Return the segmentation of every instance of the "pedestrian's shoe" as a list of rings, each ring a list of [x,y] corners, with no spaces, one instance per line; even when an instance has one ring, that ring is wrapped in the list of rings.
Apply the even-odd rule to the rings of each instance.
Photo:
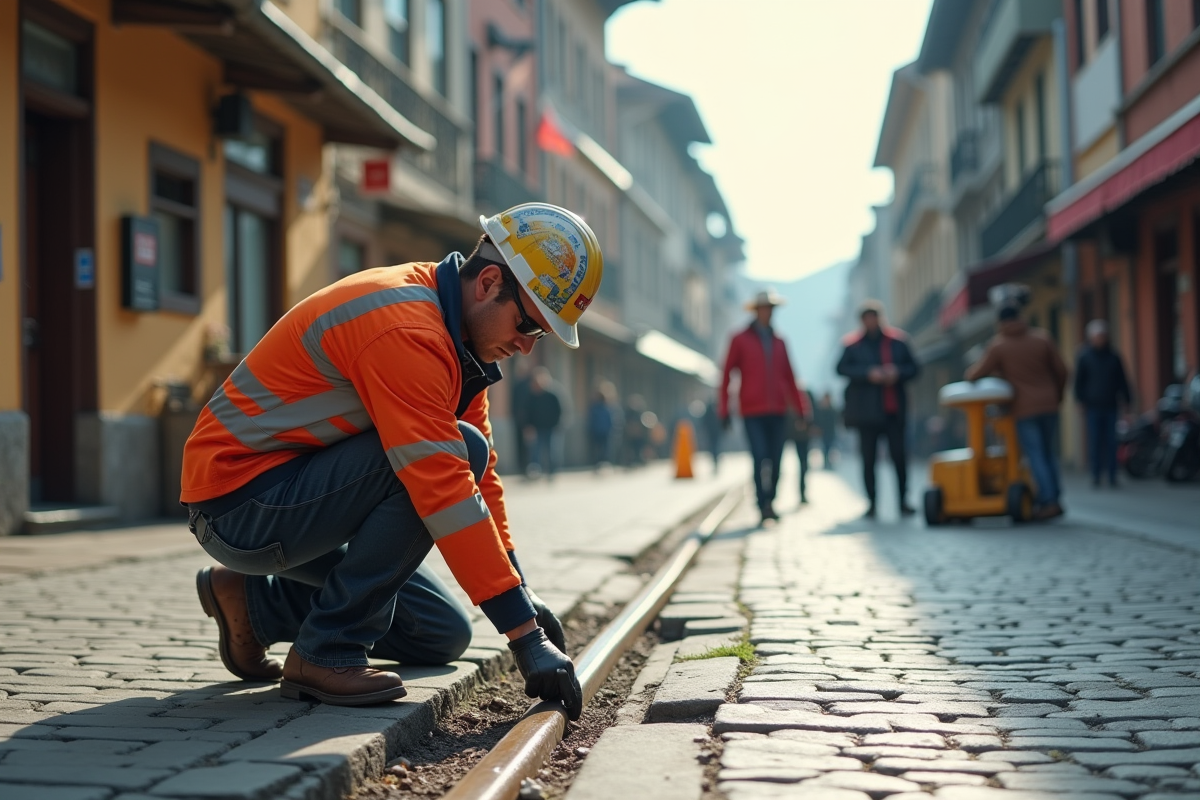
[[[906,503],[901,503],[899,508],[899,512],[902,517],[907,517],[912,516],[917,512],[914,508]]]
[[[331,668],[314,665],[306,661],[292,647],[283,666],[282,697],[295,700],[308,699],[338,706],[361,706],[381,703],[404,697],[407,693],[400,675],[366,666],[355,666]]]
[[[1065,512],[1059,503],[1053,502],[1044,505],[1035,510],[1032,518],[1036,521],[1044,521],[1063,516]]]
[[[876,507],[873,503],[869,505],[866,511],[863,515],[863,519],[870,520],[874,520],[876,517]]]
[[[780,518],[773,508],[773,504],[767,503],[761,508],[761,513],[764,520],[777,520]]]
[[[808,503],[809,502],[805,493],[801,493],[800,500],[800,504],[803,505],[807,505]]]
[[[257,640],[250,623],[245,590],[245,575],[223,567],[206,567],[199,571],[196,579],[197,591],[203,610],[216,621],[219,631],[219,653],[224,666],[237,677],[250,681],[279,681],[283,673],[283,664],[267,655],[267,649]]]

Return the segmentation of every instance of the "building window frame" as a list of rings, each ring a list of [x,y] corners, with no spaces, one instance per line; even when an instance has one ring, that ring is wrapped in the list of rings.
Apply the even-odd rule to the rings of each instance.
[[[429,62],[432,87],[443,97],[447,97],[449,89],[448,70],[449,63],[448,10],[446,0],[426,0],[425,13],[426,48]]]
[[[362,28],[362,0],[333,0],[332,5],[341,15],[345,19],[357,27]]]
[[[517,158],[517,169],[522,178],[528,178],[529,162],[529,121],[528,106],[524,97],[517,97],[515,104],[515,122],[516,126],[515,143]]]
[[[1096,0],[1095,6],[1096,22],[1096,42],[1097,46],[1105,40],[1111,29],[1109,0]]]
[[[505,94],[504,77],[502,73],[497,72],[492,75],[492,121],[493,134],[492,138],[493,146],[493,158],[496,164],[503,168],[506,162],[505,145]]]
[[[1147,60],[1147,69],[1152,68],[1164,58],[1166,54],[1165,12],[1163,0],[1146,0],[1145,6]]]
[[[161,310],[193,315],[199,314],[201,309],[201,248],[202,236],[201,203],[202,193],[200,161],[159,143],[151,141],[148,150],[148,211],[151,216],[168,215],[178,221],[179,257],[179,289],[168,287],[161,260],[164,253],[162,226],[159,238],[160,270],[159,305]],[[159,184],[160,176],[190,183],[190,200],[166,197]]]
[[[391,55],[406,66],[411,66],[411,5],[410,0],[383,0],[383,9],[388,38],[388,49]]]
[[[337,239],[336,260],[335,266],[336,272],[336,279],[340,279],[369,268],[369,259],[370,247],[369,242],[365,238],[349,234],[344,231],[339,231]],[[357,256],[358,263],[356,267],[349,269],[343,255],[353,253]]]

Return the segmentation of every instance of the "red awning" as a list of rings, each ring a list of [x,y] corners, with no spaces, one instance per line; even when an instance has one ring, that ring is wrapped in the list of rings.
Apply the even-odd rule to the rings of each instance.
[[[1135,142],[1096,172],[1068,189],[1048,204],[1047,236],[1053,241],[1061,241],[1130,201],[1140,193],[1184,168],[1200,157],[1200,107],[1194,99],[1173,116]]]
[[[966,274],[965,282],[943,302],[939,315],[939,324],[943,330],[947,330],[969,313],[971,309],[988,303],[988,291],[995,286],[1017,280],[1042,263],[1043,259],[1057,251],[1057,243],[1042,241],[1015,255],[983,262]]]

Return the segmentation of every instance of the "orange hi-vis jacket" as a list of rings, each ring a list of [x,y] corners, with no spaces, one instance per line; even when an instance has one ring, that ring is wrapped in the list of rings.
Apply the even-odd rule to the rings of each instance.
[[[202,411],[184,450],[181,502],[198,503],[231,493],[262,473],[313,450],[376,427],[389,460],[454,575],[469,596],[503,632],[535,616],[507,551],[513,551],[493,449],[483,480],[477,487],[457,424],[458,418],[475,426],[491,441],[486,386],[501,378],[495,365],[481,366],[460,341],[461,287],[457,273],[463,257],[455,252],[440,264],[417,263],[367,270],[343,279],[303,300],[274,325],[231,374]]]

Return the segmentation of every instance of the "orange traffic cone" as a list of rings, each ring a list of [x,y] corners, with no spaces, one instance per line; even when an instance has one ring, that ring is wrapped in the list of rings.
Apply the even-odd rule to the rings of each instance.
[[[695,450],[695,437],[692,422],[685,420],[681,420],[676,424],[674,454],[676,466],[676,479],[694,478],[692,467],[692,457]]]

